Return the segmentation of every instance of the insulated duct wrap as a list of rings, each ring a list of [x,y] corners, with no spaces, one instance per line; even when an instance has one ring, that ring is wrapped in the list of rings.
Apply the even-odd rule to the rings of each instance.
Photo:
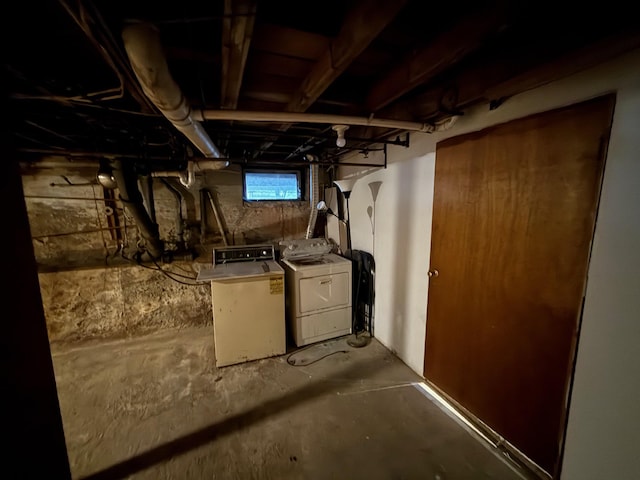
[[[220,158],[222,154],[208,135],[201,123],[193,118],[191,109],[179,87],[171,76],[161,43],[159,31],[154,25],[142,22],[131,24],[125,27],[122,33],[123,42],[133,70],[145,94],[168,120],[193,143],[206,158]],[[229,161],[220,161],[220,168],[228,167]]]
[[[319,165],[317,164],[311,164],[309,169],[310,173],[309,189],[310,193],[310,216],[305,239],[313,238],[317,216],[317,209],[316,207],[319,202]]]

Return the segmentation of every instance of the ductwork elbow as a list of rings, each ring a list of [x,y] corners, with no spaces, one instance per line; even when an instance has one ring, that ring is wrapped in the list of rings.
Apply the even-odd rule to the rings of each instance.
[[[209,170],[218,170],[224,168],[229,165],[229,161],[224,161],[204,159],[199,159],[197,160],[192,160],[188,161],[187,170],[179,173],[180,182],[187,188],[191,188],[195,183],[195,169],[202,173]]]
[[[191,109],[177,84],[171,76],[162,46],[158,29],[152,24],[141,22],[128,25],[123,29],[122,36],[125,50],[128,56],[133,70],[145,94],[171,123],[190,140],[203,155],[208,158],[221,158],[220,151],[205,131],[201,123],[194,119]]]
[[[152,177],[158,177],[162,178],[169,177],[175,177],[179,178],[181,184],[188,189],[192,187],[195,183],[196,169],[200,173],[204,173],[205,171],[218,170],[222,169],[229,165],[230,161],[222,160],[197,159],[193,160],[189,160],[187,164],[187,169],[183,171],[157,171],[152,173]]]

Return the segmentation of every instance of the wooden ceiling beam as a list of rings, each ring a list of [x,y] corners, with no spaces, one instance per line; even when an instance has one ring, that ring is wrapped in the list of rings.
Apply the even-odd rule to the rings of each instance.
[[[414,53],[392,70],[370,89],[365,103],[369,112],[376,112],[412,90],[428,81],[449,68],[473,51],[481,47],[487,38],[498,31],[505,24],[506,16],[501,10],[490,10],[480,15],[467,17],[456,25],[438,36],[424,48]]]
[[[393,1],[383,0],[360,0],[353,9],[348,12],[336,38],[332,39],[328,47],[320,56],[308,74],[293,95],[291,101],[285,106],[285,111],[299,113],[305,112],[320,96],[349,66],[370,44],[395,17],[405,5],[407,0],[397,0]],[[255,158],[271,147],[274,142],[264,142],[255,153]],[[292,125],[283,123],[278,129],[283,132],[287,131]]]
[[[255,23],[256,7],[256,0],[224,0],[224,16],[222,24],[222,64],[221,109],[235,109],[237,105],[247,57]]]
[[[164,50],[168,60],[189,61],[213,64],[219,64],[221,59],[220,55],[216,55],[201,51],[197,51],[193,49],[170,46],[164,48]]]
[[[452,110],[458,110],[483,102],[503,99],[561,79],[589,68],[640,47],[640,32],[627,32],[616,33],[600,39],[579,48],[559,50],[552,58],[536,55],[536,46],[532,45],[518,49],[508,55],[499,55],[489,60],[460,72],[455,78],[434,87],[413,98],[401,101],[383,110],[385,118],[428,121],[448,116]]]
[[[391,1],[385,0],[361,1],[347,13],[338,35],[320,57],[294,94],[292,99],[285,109],[289,112],[305,112],[320,96],[370,44],[395,17],[405,4],[407,0],[399,0]]]
[[[587,46],[561,56],[553,60],[521,74],[512,77],[495,85],[488,87],[483,93],[483,97],[489,100],[496,100],[515,95],[580,72],[640,47],[640,31],[631,33],[627,32],[611,35],[597,41]]]
[[[254,40],[252,49],[264,53],[288,57],[313,62],[326,50],[330,40],[326,36],[316,33],[309,32],[288,27],[266,23],[259,23],[256,27],[254,34]]]

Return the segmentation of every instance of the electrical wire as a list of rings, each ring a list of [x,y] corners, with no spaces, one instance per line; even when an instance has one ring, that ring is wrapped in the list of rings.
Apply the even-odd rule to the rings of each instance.
[[[190,271],[180,265],[174,264],[173,266],[178,269],[188,274],[191,273],[191,274],[195,273],[197,273],[192,270]],[[173,274],[178,276],[182,276],[185,278],[194,278],[191,276],[181,275],[177,273],[173,272],[172,271]]]
[[[156,263],[156,266],[160,269],[177,277],[179,277],[191,280],[196,280],[196,277],[194,277],[190,275],[186,275],[171,271],[172,272],[168,272]],[[179,268],[177,265],[176,268]]]
[[[189,286],[202,286],[203,284],[198,282],[194,283],[184,282],[178,279],[171,276],[172,275],[189,279],[196,280],[196,277],[194,277],[183,275],[173,272],[170,273],[165,270],[154,260],[153,261],[155,267],[152,267],[145,265],[139,261],[135,261],[127,257],[122,252],[122,258],[133,263],[135,263],[139,266],[151,270],[158,271],[166,276],[170,279],[177,283]]]
[[[289,365],[297,367],[306,366],[316,363],[323,359],[338,353],[348,353],[348,350],[339,350],[331,352],[313,360],[309,362],[301,363],[297,363],[292,357],[297,354],[317,345],[313,344],[299,349],[289,354],[286,360]]]
[[[173,277],[170,275],[182,276],[180,277],[189,278],[195,281],[195,278],[191,277],[189,277],[171,272],[171,274],[159,266],[155,260],[154,258],[153,262],[156,267],[156,269],[162,273],[170,279],[178,283],[189,286],[202,286],[202,284],[200,283],[192,283],[184,282]],[[154,268],[150,267],[144,266],[147,268],[153,269]]]

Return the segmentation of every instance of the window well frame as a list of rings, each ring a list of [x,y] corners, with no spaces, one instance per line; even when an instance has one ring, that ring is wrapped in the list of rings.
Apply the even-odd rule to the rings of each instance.
[[[242,168],[242,177],[243,201],[252,203],[277,202],[299,202],[305,200],[306,194],[305,176],[304,174],[305,168],[269,168],[251,167],[251,168]],[[272,174],[276,175],[281,174],[294,174],[296,178],[298,190],[298,194],[296,198],[266,198],[256,199],[247,197],[247,189],[246,176],[253,173],[256,174]]]

